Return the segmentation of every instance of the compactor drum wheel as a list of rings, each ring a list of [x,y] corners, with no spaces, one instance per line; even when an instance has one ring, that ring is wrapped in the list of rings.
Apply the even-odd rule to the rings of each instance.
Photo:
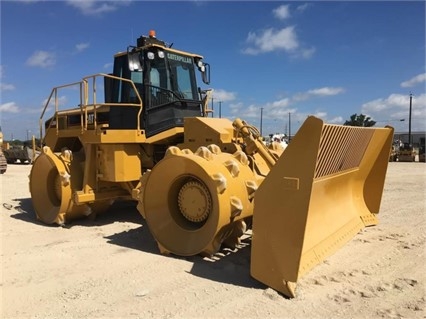
[[[71,165],[72,155],[70,151],[66,150],[59,155],[54,154],[49,147],[45,146],[42,152],[37,158],[34,163],[29,178],[29,186],[32,198],[33,205],[38,219],[48,224],[56,223],[62,225],[68,220],[90,214],[90,208],[86,205],[75,206],[72,200],[73,186],[81,184],[81,174],[75,165]]]
[[[210,255],[218,251],[223,242],[236,244],[244,231],[244,219],[252,215],[253,207],[252,196],[257,186],[253,172],[249,169],[247,156],[242,151],[234,154],[222,153],[218,146],[212,145],[208,147],[201,147],[194,153],[188,150],[181,150],[176,147],[169,148],[164,159],[157,164],[149,174],[140,194],[140,204],[141,213],[145,218],[162,252],[185,256],[200,254]]]

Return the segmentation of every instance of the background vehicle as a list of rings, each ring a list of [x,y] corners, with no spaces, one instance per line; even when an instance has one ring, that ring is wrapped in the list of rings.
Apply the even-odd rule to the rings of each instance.
[[[0,126],[0,174],[4,174],[6,172],[7,168],[7,161],[5,156],[4,155],[3,150],[4,146],[3,139],[3,134]]]
[[[7,143],[3,151],[7,161],[7,163],[11,164],[19,162],[19,163],[24,164],[31,164],[35,158],[35,154],[33,148],[29,147],[28,145],[18,146],[12,146],[12,147]]]
[[[398,146],[394,143],[393,142],[389,156],[389,161],[392,162],[396,162],[398,157],[398,152],[399,146]]]
[[[419,162],[426,162],[426,158],[425,153],[426,153],[425,144],[425,138],[421,138],[420,140],[419,153],[418,151],[419,155],[418,153],[419,158]]]
[[[414,162],[415,160],[416,153],[413,147],[408,143],[404,143],[401,147],[400,145],[397,156],[399,162]]]
[[[377,223],[376,215],[379,209],[393,132],[389,127],[379,129],[329,125],[314,117],[308,118],[285,151],[268,149],[263,143],[257,129],[240,119],[211,118],[207,108],[208,92],[197,88],[195,71],[199,70],[204,83],[209,84],[210,68],[199,55],[173,49],[152,35],[139,37],[136,47],[129,47],[126,52],[115,55],[113,74],[98,74],[86,77],[80,82],[54,88],[40,117],[41,130],[45,130],[42,152],[33,165],[30,176],[30,189],[34,208],[38,218],[46,223],[63,224],[73,219],[105,211],[115,199],[135,200],[162,252],[185,256],[200,254],[212,255],[223,245],[236,246],[247,229],[253,229],[251,272],[252,276],[288,296],[294,296],[297,279],[349,240],[363,227]],[[73,85],[80,86],[79,108],[58,110],[59,89]],[[105,95],[103,101],[96,95],[99,78],[104,80]],[[55,114],[43,123],[43,117],[49,103],[54,103]]]

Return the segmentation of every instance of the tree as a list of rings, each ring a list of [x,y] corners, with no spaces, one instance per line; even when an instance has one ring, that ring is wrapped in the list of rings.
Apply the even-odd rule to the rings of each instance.
[[[345,125],[351,126],[366,127],[371,127],[375,125],[376,123],[376,121],[374,121],[369,117],[363,114],[358,115],[356,113],[350,116],[350,120],[346,120],[344,124]]]

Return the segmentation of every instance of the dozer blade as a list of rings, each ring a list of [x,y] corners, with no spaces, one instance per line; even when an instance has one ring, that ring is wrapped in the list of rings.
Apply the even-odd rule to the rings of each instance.
[[[377,224],[376,215],[379,211],[393,135],[393,128],[366,128],[325,124],[315,117],[309,117],[305,122],[256,192],[254,202],[252,247],[251,258],[251,275],[258,280],[289,297],[294,297],[297,280],[313,267],[321,262],[350,240],[365,226]]]

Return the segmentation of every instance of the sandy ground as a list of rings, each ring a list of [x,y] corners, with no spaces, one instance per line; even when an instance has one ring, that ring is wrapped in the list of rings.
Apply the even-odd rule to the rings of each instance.
[[[7,172],[0,176],[1,198],[0,212],[1,234],[1,318],[426,318],[425,303],[426,262],[425,255],[426,222],[425,205],[426,163],[389,163],[381,210],[379,225],[365,229],[343,248],[315,268],[299,281],[296,299],[288,299],[250,277],[249,271],[250,255],[249,242],[237,251],[223,251],[221,258],[207,260],[201,257],[181,258],[161,255],[145,223],[132,203],[115,204],[110,211],[94,220],[81,220],[66,228],[43,225],[36,220],[32,209],[27,178],[32,167],[23,165],[9,165]]]

